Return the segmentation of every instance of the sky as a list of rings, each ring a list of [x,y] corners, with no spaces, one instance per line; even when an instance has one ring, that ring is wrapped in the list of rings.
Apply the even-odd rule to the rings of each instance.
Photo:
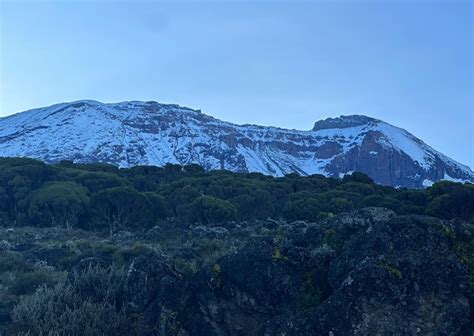
[[[47,106],[60,102],[90,99],[106,102],[133,100],[152,100],[195,108],[222,120],[238,123],[249,123],[305,130],[311,129],[316,120],[343,115],[362,114],[381,119],[411,132],[439,151],[474,169],[473,1],[467,0],[417,0],[255,1],[149,1],[73,0],[51,1],[0,0],[0,117],[33,108]]]

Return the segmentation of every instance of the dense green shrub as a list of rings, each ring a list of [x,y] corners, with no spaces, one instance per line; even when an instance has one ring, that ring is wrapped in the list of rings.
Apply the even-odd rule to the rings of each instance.
[[[62,226],[114,232],[118,230],[144,230],[173,217],[175,225],[186,226],[197,223],[206,224],[221,223],[234,220],[247,221],[269,218],[312,221],[342,212],[369,206],[387,207],[399,214],[425,214],[447,219],[456,218],[474,220],[474,185],[444,181],[436,183],[430,188],[423,190],[398,189],[377,185],[366,175],[356,172],[340,180],[317,175],[302,177],[295,173],[278,178],[255,173],[239,174],[223,170],[207,172],[197,165],[182,166],[170,164],[163,167],[141,166],[124,169],[105,164],[75,164],[71,162],[62,162],[57,165],[50,165],[30,159],[0,158],[0,225]]]
[[[112,173],[102,172],[86,172],[82,173],[75,178],[75,181],[80,184],[87,188],[91,193],[96,193],[102,190],[116,187],[127,186],[128,182],[123,178]]]
[[[129,188],[117,187],[114,188],[102,190],[91,197],[91,207],[92,219],[91,224],[99,228],[108,228],[111,232],[125,228],[145,228],[149,227],[154,223],[153,212],[150,201],[144,194]]]
[[[285,217],[291,220],[306,219],[311,221],[315,221],[318,217],[319,213],[325,211],[325,209],[323,206],[323,201],[321,201],[321,198],[305,197],[300,197],[295,199],[288,202],[285,208],[285,212],[284,213]]]
[[[44,185],[30,194],[29,201],[28,216],[31,223],[40,226],[56,226],[71,227],[76,226],[80,218],[86,211],[89,205],[89,198],[86,189],[73,182],[52,182]]]
[[[237,214],[237,210],[232,203],[228,201],[222,200],[215,197],[203,195],[198,198],[193,202],[192,206],[196,221],[203,224],[216,223],[233,220],[235,219]]]
[[[464,185],[444,181],[439,184],[435,184],[431,192],[432,199],[428,205],[427,212],[430,215],[442,218],[461,218],[467,220],[474,220],[474,186],[470,185],[462,186]]]

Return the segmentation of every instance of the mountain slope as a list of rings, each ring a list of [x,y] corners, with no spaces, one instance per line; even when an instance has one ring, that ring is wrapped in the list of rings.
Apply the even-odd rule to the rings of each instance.
[[[408,132],[379,120],[363,116],[345,116],[316,122],[311,131],[301,131],[251,125],[238,125],[221,121],[195,110],[174,105],[135,101],[109,104],[85,100],[31,110],[0,119],[0,156],[26,156],[53,162],[67,159],[82,162],[106,162],[125,167],[137,165],[163,165],[167,163],[189,164],[196,163],[208,169],[226,169],[238,172],[258,172],[279,176],[294,172],[306,175],[318,173],[338,177],[353,171],[365,172],[380,184],[415,188],[427,186],[441,179],[474,181],[474,174],[469,167],[460,164],[433,149]]]

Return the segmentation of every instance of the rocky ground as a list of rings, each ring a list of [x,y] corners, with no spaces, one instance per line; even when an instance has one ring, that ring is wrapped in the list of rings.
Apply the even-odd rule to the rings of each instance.
[[[474,223],[446,221],[424,216],[396,216],[393,211],[382,208],[367,208],[356,212],[341,214],[317,223],[299,221],[290,223],[272,220],[232,223],[219,227],[191,226],[180,227],[179,223],[167,222],[145,232],[120,232],[111,236],[83,231],[54,228],[2,228],[0,235],[0,335],[207,335],[473,335],[474,324]]]

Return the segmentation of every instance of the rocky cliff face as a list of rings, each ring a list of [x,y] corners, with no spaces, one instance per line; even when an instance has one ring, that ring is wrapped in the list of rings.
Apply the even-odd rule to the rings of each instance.
[[[336,177],[355,171],[365,172],[380,184],[416,188],[427,186],[441,179],[464,181],[474,181],[474,174],[471,169],[456,162],[436,151],[408,132],[379,120],[363,116],[345,116],[316,122],[311,131],[301,131],[251,125],[237,125],[215,119],[196,110],[173,105],[166,105],[155,102],[127,102],[112,104],[105,104],[93,101],[78,101],[28,111],[0,119],[0,156],[26,156],[53,162],[72,160],[79,162],[104,162],[126,167],[137,165],[163,165],[167,163],[187,164],[196,163],[207,169],[226,169],[238,172],[258,172],[278,176],[294,172],[304,175],[319,174]]]

